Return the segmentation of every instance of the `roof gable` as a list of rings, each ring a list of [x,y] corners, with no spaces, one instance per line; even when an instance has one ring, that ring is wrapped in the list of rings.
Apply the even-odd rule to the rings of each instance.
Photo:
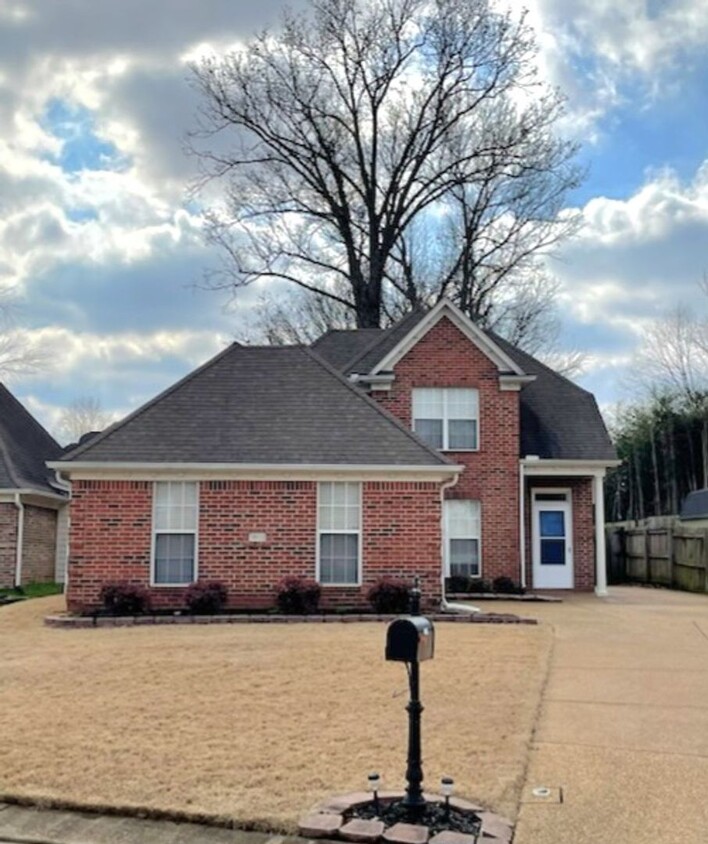
[[[45,493],[58,494],[58,490],[51,485],[51,472],[45,467],[45,461],[58,457],[62,450],[58,443],[12,394],[4,385],[0,383],[0,489],[25,490],[34,490]]]
[[[448,318],[497,368],[500,373],[521,376],[525,374],[523,370],[494,340],[465,315],[449,300],[443,299],[429,311],[420,317],[376,363],[370,371],[373,375],[392,370],[399,361],[443,318]]]
[[[450,462],[421,442],[417,437],[312,351],[304,347],[252,347],[235,344],[95,439],[64,456],[65,462],[299,465],[386,466],[452,468]]]

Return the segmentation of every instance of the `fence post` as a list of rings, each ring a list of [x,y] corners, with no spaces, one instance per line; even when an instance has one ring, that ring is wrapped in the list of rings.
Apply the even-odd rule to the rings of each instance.
[[[701,552],[702,550],[703,576],[703,586],[704,592],[708,592],[708,529],[705,529],[701,532],[702,544]]]
[[[669,569],[670,587],[673,588],[675,583],[675,575],[674,538],[673,524],[667,527],[666,541],[667,545],[667,552],[669,563]]]
[[[648,527],[643,527],[644,543],[644,560],[645,582],[650,584],[652,583],[651,570],[650,545],[650,536]]]

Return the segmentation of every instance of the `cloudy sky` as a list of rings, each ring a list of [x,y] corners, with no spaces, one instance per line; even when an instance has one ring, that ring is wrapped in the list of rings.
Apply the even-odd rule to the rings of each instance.
[[[198,288],[205,271],[219,260],[203,243],[199,211],[185,191],[196,165],[183,151],[184,134],[194,126],[197,98],[187,82],[189,60],[206,47],[223,49],[277,18],[282,0],[0,0],[0,286],[12,285],[20,300],[19,321],[49,360],[41,373],[14,380],[10,387],[55,432],[59,409],[80,396],[95,395],[106,409],[119,415],[133,408],[216,352],[242,329],[259,294],[247,292],[229,306],[221,294]],[[582,231],[552,262],[552,271],[562,283],[561,303],[565,343],[589,352],[589,367],[580,381],[608,405],[622,396],[628,367],[643,325],[681,301],[703,309],[697,284],[708,267],[708,0],[531,0],[530,15],[538,34],[542,72],[568,96],[569,114],[564,128],[581,141],[588,179],[569,201],[583,212]]]

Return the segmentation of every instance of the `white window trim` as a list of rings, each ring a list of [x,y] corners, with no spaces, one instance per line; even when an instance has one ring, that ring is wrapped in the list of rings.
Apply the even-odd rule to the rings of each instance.
[[[572,503],[572,489],[567,487],[532,487],[532,501],[536,502],[538,494],[544,495],[545,494],[564,494],[564,500]],[[550,501],[548,502],[541,502],[544,503],[551,504],[554,502]]]
[[[412,388],[411,401],[412,429],[416,433],[415,426],[416,418],[415,418],[413,393],[418,389],[439,389],[444,392],[443,405],[443,414],[441,418],[443,425],[443,444],[441,448],[436,450],[441,452],[462,453],[475,453],[480,451],[481,436],[480,415],[480,392],[478,388],[474,387],[431,387],[420,386]],[[474,390],[477,395],[477,414],[474,420],[476,423],[476,442],[477,444],[475,448],[450,448],[448,443],[449,435],[448,421],[470,421],[460,417],[450,417],[448,411],[447,390],[462,389]]]
[[[200,510],[200,483],[196,481],[171,481],[179,483],[194,483],[196,487],[196,526],[194,530],[178,529],[166,529],[156,530],[155,524],[156,502],[156,488],[158,483],[169,483],[169,479],[164,481],[154,481],[152,485],[152,512],[151,535],[150,568],[150,588],[187,588],[193,583],[197,581],[199,576],[199,532]],[[155,577],[155,567],[156,538],[158,534],[194,534],[194,556],[193,579],[190,583],[157,583]]]
[[[478,536],[470,536],[469,539],[478,539],[478,574],[471,576],[475,579],[481,579],[483,576],[483,544],[482,503],[481,499],[444,499],[443,507],[444,513],[444,563],[445,577],[450,577],[450,541],[448,516],[448,512],[444,505],[446,501],[461,500],[474,501],[478,503],[479,513],[478,523],[479,527]]]
[[[355,481],[322,481],[317,483],[316,520],[316,581],[323,588],[356,588],[361,587],[363,580],[363,483]],[[320,496],[322,483],[357,483],[359,488],[359,522],[356,530],[329,529],[325,530],[320,529],[319,521],[320,517]],[[356,534],[358,538],[358,555],[357,578],[356,582],[346,583],[323,583],[321,579],[321,534],[338,534],[347,535]]]

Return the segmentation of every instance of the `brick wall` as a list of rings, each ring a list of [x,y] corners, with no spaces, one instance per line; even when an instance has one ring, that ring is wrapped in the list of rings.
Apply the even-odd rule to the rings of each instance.
[[[573,541],[574,589],[582,591],[592,591],[595,585],[595,550],[594,527],[594,509],[592,497],[592,478],[565,477],[539,478],[534,477],[526,481],[525,499],[526,503],[525,523],[526,529],[526,560],[527,584],[533,589],[533,565],[531,539],[532,533],[532,507],[531,496],[533,488],[571,488],[573,525]]]
[[[222,579],[229,589],[231,606],[242,608],[272,607],[276,583],[286,575],[316,576],[316,482],[227,481],[205,481],[200,483],[199,551],[199,579]],[[68,605],[74,612],[96,606],[103,581],[126,580],[149,586],[151,537],[152,489],[151,482],[74,481],[71,508]],[[362,484],[363,582],[361,588],[323,587],[323,606],[364,606],[367,588],[381,575],[422,576],[424,596],[431,602],[440,599],[440,517],[439,484],[369,482]],[[181,607],[183,600],[182,588],[152,588],[151,593],[154,607]],[[266,542],[250,542],[250,533],[265,533]]]
[[[56,538],[57,534],[57,514],[55,510],[25,504],[24,512],[22,575],[22,584],[41,582],[53,582],[55,575]]]
[[[443,318],[401,359],[394,369],[395,379],[390,392],[374,392],[373,396],[408,427],[412,427],[412,407],[411,392],[414,387],[471,387],[479,389],[479,450],[475,452],[446,452],[447,457],[466,467],[456,486],[446,493],[447,498],[475,499],[481,502],[482,524],[481,528],[482,577],[491,580],[503,574],[519,581],[518,465],[519,455],[519,393],[514,391],[502,391],[499,386],[499,374],[495,365],[447,318]]]
[[[13,503],[0,503],[0,588],[11,588],[14,584],[16,564],[17,518],[17,509]]]

